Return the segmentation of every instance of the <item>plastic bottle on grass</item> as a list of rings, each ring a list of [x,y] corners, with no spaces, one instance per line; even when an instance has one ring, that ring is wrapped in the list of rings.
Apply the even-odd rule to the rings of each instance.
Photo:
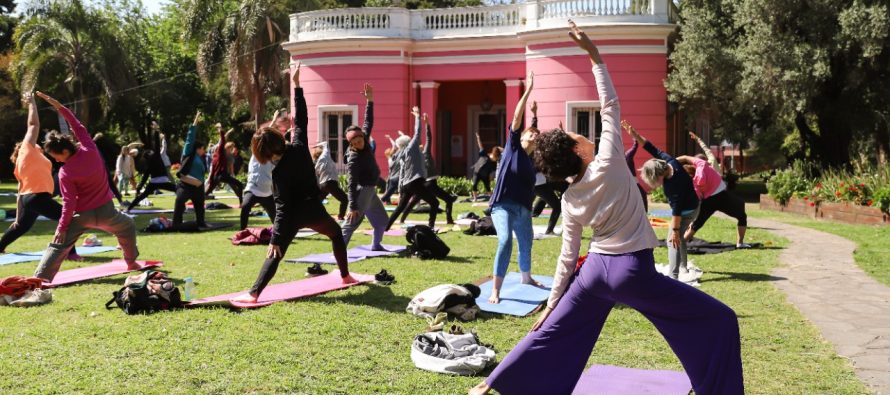
[[[183,288],[184,290],[184,301],[190,301],[196,298],[196,287],[192,277],[187,277],[184,279],[185,283]]]

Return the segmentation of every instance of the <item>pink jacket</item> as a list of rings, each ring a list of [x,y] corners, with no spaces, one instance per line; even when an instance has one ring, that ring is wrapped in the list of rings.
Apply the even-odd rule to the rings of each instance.
[[[95,209],[112,200],[113,196],[109,188],[106,169],[104,161],[91,137],[85,128],[69,109],[62,107],[59,112],[71,127],[72,131],[80,145],[79,149],[64,163],[59,172],[59,181],[63,204],[61,216],[56,230],[62,234],[66,232],[74,213]]]
[[[701,200],[703,200],[711,196],[718,188],[723,181],[721,176],[715,169],[711,167],[707,161],[699,159],[694,159],[695,174],[693,178],[693,182],[696,193]]]

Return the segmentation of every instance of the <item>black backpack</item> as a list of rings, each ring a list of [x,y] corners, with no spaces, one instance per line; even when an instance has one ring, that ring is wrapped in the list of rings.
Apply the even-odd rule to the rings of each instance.
[[[121,289],[113,293],[113,298],[106,303],[106,308],[110,309],[113,302],[127,314],[152,313],[158,311],[183,307],[179,290],[170,278],[164,273],[151,270],[148,270],[138,275],[128,277]]]
[[[408,244],[407,248],[410,253],[417,256],[422,259],[443,259],[450,253],[450,249],[429,226],[423,225],[416,225],[407,229],[406,238]]]
[[[472,223],[470,227],[464,231],[464,234],[481,236],[496,235],[497,233],[494,226],[492,218],[490,216],[486,216]]]

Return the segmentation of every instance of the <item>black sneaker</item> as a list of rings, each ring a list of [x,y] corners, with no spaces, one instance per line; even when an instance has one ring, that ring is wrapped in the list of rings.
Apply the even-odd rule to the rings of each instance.
[[[380,284],[387,285],[392,283],[395,281],[395,277],[388,273],[386,269],[382,269],[380,272],[375,275],[375,280]]]
[[[314,265],[307,268],[306,276],[308,277],[312,277],[324,275],[328,274],[328,270],[322,268],[319,263],[315,263]]]

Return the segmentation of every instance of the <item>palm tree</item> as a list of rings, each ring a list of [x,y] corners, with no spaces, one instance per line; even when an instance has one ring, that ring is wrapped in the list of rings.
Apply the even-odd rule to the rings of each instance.
[[[287,15],[295,10],[289,8],[291,2],[278,0],[183,0],[187,40],[198,40],[199,44],[197,63],[199,73],[205,82],[222,70],[221,65],[226,65],[227,77],[233,102],[246,100],[257,128],[265,111],[265,95],[281,83],[281,71],[288,54],[279,46],[287,37]]]
[[[68,88],[70,97],[75,100],[75,111],[85,124],[89,124],[89,98],[101,93],[105,96],[99,101],[103,111],[107,111],[115,100],[115,93],[135,84],[135,80],[127,65],[124,47],[111,28],[114,22],[97,10],[85,8],[80,0],[50,1],[40,3],[30,11],[28,17],[16,30],[14,36],[16,59],[12,69],[23,91],[31,91],[38,82],[45,86],[52,82],[62,81]]]

